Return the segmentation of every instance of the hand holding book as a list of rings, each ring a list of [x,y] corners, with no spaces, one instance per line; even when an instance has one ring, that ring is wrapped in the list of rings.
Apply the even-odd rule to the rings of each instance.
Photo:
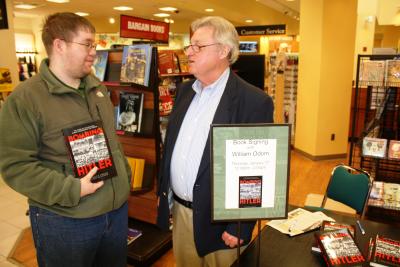
[[[100,180],[96,182],[93,183],[91,180],[93,176],[97,173],[98,168],[96,167],[92,168],[87,175],[80,179],[81,187],[81,191],[80,196],[83,197],[87,195],[92,194],[98,189],[102,186],[104,185],[104,181]]]

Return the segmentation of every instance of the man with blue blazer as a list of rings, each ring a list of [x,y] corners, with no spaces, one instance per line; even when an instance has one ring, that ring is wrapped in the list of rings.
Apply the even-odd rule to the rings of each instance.
[[[231,71],[230,67],[237,59],[239,52],[239,46],[238,35],[234,26],[224,18],[218,17],[204,17],[193,22],[191,26],[192,31],[191,44],[184,49],[188,59],[190,72],[195,76],[196,80],[185,83],[178,89],[175,105],[169,121],[160,173],[158,192],[159,196],[158,219],[158,224],[161,228],[168,229],[170,222],[170,216],[172,212],[173,226],[173,250],[177,267],[216,266],[230,266],[236,258],[236,248],[238,243],[236,222],[220,222],[216,223],[211,221],[211,175],[210,152],[210,124],[258,123],[266,123],[273,122],[273,104],[271,98],[261,90],[247,83]],[[248,222],[241,225],[240,245],[244,246],[250,241],[252,232],[255,222]]]

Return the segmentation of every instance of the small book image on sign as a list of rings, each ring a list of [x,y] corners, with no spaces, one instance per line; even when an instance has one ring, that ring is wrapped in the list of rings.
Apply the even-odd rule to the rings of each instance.
[[[262,203],[262,176],[239,176],[239,208],[257,207],[261,207]]]
[[[387,139],[374,138],[370,137],[366,137],[363,139],[362,150],[362,156],[374,157],[379,158],[385,158],[386,154],[387,144]]]
[[[116,171],[108,141],[100,121],[96,121],[80,125],[70,128],[62,130],[69,154],[74,173],[77,178],[83,178],[92,168],[97,167],[98,169],[97,173],[92,177],[92,181],[95,182],[116,176]]]

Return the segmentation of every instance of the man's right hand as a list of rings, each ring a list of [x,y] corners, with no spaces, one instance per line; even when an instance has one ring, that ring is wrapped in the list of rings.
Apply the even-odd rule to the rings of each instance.
[[[94,193],[97,189],[104,185],[104,181],[100,181],[95,183],[92,182],[91,179],[96,173],[98,169],[97,167],[92,168],[87,175],[80,179],[81,185],[81,191],[80,196],[83,197],[90,194]]]

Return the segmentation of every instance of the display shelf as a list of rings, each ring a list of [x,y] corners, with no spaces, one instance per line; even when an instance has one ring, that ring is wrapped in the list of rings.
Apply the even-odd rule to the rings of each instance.
[[[388,82],[391,71],[388,67],[388,60],[395,60],[399,59],[399,55],[358,55],[357,70],[355,88],[353,89],[349,141],[350,145],[349,156],[349,165],[368,171],[375,181],[400,184],[400,167],[399,160],[388,158],[387,150],[383,158],[364,156],[362,144],[365,137],[377,138],[390,140],[400,140],[400,114],[399,110],[400,100],[400,82]],[[367,212],[367,216],[373,219],[384,216],[395,221],[400,221],[400,209],[391,206],[379,207],[375,205],[369,205]],[[390,148],[387,145],[386,150]]]

